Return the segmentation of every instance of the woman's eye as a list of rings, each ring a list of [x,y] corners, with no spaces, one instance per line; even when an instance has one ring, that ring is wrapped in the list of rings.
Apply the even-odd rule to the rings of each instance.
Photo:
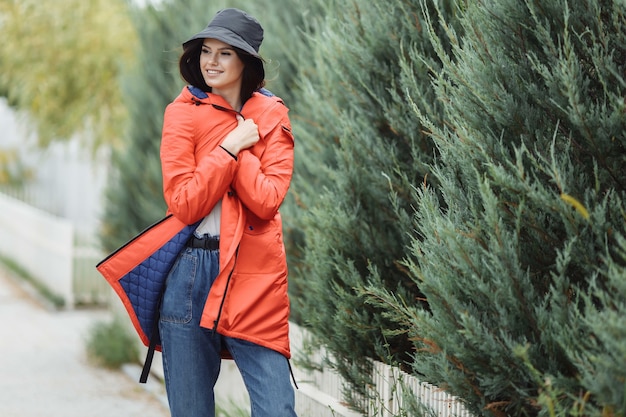
[[[221,54],[225,56],[230,56],[231,54],[231,52],[227,51],[223,51]]]

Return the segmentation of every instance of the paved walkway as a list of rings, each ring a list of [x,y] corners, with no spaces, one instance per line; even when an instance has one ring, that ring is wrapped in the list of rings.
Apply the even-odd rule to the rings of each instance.
[[[52,311],[34,297],[8,272],[0,264],[0,417],[135,417],[139,416],[166,417],[169,413],[163,403],[160,393],[154,392],[155,386],[138,384],[135,372],[139,375],[140,370],[112,371],[94,366],[87,361],[85,350],[87,334],[93,323],[108,319],[111,314],[105,311],[78,310]]]

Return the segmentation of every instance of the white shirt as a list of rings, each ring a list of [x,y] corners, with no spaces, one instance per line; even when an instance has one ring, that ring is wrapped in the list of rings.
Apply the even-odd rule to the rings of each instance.
[[[222,200],[220,199],[214,207],[212,211],[203,219],[196,229],[194,233],[198,238],[202,238],[206,233],[210,236],[220,236],[220,223],[222,207]]]

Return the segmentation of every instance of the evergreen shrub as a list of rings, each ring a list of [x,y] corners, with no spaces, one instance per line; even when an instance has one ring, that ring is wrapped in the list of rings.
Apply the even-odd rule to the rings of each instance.
[[[304,208],[298,221],[303,235],[301,255],[295,268],[302,297],[294,302],[303,320],[334,357],[332,364],[348,381],[355,408],[368,389],[368,357],[397,365],[461,398],[475,415],[563,415],[576,412],[592,415],[621,415],[626,412],[624,299],[624,230],[626,49],[624,3],[606,0],[566,1],[389,1],[384,5],[340,0],[328,2],[309,45],[316,60],[303,71],[296,120],[301,123],[294,190]]]
[[[622,1],[503,1],[468,2],[461,19],[462,37],[442,19],[431,21],[429,28],[447,27],[452,56],[434,35],[432,41],[444,65],[434,82],[438,100],[444,103],[444,121],[434,120],[415,107],[417,117],[427,126],[440,154],[431,172],[438,182],[437,189],[416,184],[412,243],[404,264],[430,304],[428,311],[387,289],[369,287],[373,302],[387,305],[414,342],[413,370],[462,399],[476,415],[623,415],[626,411],[626,376],[624,369],[626,344],[624,274],[625,152],[626,24]]]

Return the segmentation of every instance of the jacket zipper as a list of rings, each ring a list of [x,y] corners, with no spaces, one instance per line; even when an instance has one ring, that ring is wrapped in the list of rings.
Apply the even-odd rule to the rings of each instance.
[[[238,256],[239,246],[238,244],[235,254],[235,258],[234,262],[233,267],[229,273],[226,284],[223,296],[220,305],[216,319],[214,322],[214,326],[212,330],[214,333],[217,332],[218,323],[219,323],[227,295],[230,283],[236,264]]]
[[[233,113],[240,116],[245,119],[245,118],[240,111],[239,111],[221,106],[216,104],[211,103],[211,106],[216,109],[220,111],[223,111]]]
[[[227,295],[231,279],[234,271],[238,256],[239,246],[238,244],[235,254],[235,259],[233,267],[229,273],[227,280],[226,285],[224,292],[217,315],[212,332],[217,332],[217,328],[220,320]],[[245,119],[241,112],[219,105],[213,103],[209,103],[212,107],[219,111],[223,111],[231,113],[238,115]],[[194,96],[192,99],[197,106],[203,103],[203,102]]]
[[[173,216],[174,215],[170,213],[163,218],[157,221],[146,228],[137,235],[129,240],[120,247],[111,253],[97,264],[96,267],[105,262],[119,252],[136,240],[151,229]]]

